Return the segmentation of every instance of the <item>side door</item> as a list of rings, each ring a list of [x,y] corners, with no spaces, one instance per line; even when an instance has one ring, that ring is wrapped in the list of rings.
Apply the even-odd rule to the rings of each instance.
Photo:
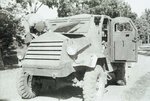
[[[130,62],[137,61],[137,30],[135,26],[131,20],[131,19],[123,17],[117,17],[112,20],[112,40],[113,38],[112,42],[113,48],[112,46],[113,50],[112,48],[113,60],[116,61],[125,61]]]

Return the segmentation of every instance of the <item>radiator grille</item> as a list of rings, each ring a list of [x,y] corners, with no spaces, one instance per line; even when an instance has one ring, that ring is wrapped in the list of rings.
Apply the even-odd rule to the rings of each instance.
[[[25,59],[38,60],[60,60],[61,54],[62,49],[63,41],[46,41],[42,42],[31,42],[31,43],[26,54]]]

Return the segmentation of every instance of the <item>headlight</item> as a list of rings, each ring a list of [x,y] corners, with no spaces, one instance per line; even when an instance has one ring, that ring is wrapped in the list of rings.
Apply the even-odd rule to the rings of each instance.
[[[67,47],[67,50],[66,50],[68,54],[72,56],[76,55],[77,51],[77,49],[72,47]]]
[[[19,60],[22,60],[24,58],[20,55],[17,56]]]

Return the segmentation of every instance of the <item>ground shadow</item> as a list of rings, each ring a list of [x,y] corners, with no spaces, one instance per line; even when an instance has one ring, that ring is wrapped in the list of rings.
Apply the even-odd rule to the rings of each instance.
[[[0,99],[0,101],[8,101],[10,100],[4,99]]]
[[[51,83],[47,81],[44,81],[43,79],[43,85],[44,85],[40,90],[38,94],[38,96],[45,96],[54,98],[67,99],[72,98],[70,97],[81,98],[82,99],[83,98],[82,89],[83,88],[68,86],[64,87],[57,90],[52,89],[54,90],[52,90],[49,84]],[[116,85],[116,80],[114,76],[112,74],[112,79],[108,81],[106,87],[112,85]],[[55,84],[54,85],[55,87]]]
[[[9,66],[1,67],[0,66],[0,71],[8,70],[20,68],[20,66],[16,65],[7,65]]]
[[[114,73],[109,73],[109,74],[111,78],[110,80],[107,80],[107,85],[105,86],[113,85],[117,85],[116,81],[117,83],[117,81]]]
[[[82,96],[82,89],[77,87],[74,87],[69,86],[56,90],[51,90],[50,88],[48,89],[44,89],[46,88],[41,89],[40,94],[39,92],[39,96],[46,96],[56,98],[64,99],[68,99],[72,97],[78,98],[82,98],[83,94]]]

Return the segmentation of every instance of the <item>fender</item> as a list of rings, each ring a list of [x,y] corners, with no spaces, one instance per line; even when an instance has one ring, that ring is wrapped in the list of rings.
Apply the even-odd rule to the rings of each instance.
[[[95,68],[98,58],[95,54],[90,54],[92,55],[88,55],[83,58],[85,59],[78,59],[74,61],[73,66],[73,67],[84,66],[92,68]]]
[[[95,68],[98,60],[100,58],[104,58],[103,53],[99,58],[96,54],[93,54],[85,56],[85,58],[81,60],[79,60],[79,59],[74,61],[73,66],[74,67],[84,66],[92,68]],[[108,67],[107,69],[109,70],[106,70],[110,72],[114,71],[114,69],[111,64],[109,60],[106,58],[106,63]]]
[[[73,55],[77,55],[82,51],[86,49],[90,46],[91,46],[91,43],[89,39],[87,38],[78,38],[80,39],[69,40],[66,51],[67,51],[68,55],[73,56]]]

